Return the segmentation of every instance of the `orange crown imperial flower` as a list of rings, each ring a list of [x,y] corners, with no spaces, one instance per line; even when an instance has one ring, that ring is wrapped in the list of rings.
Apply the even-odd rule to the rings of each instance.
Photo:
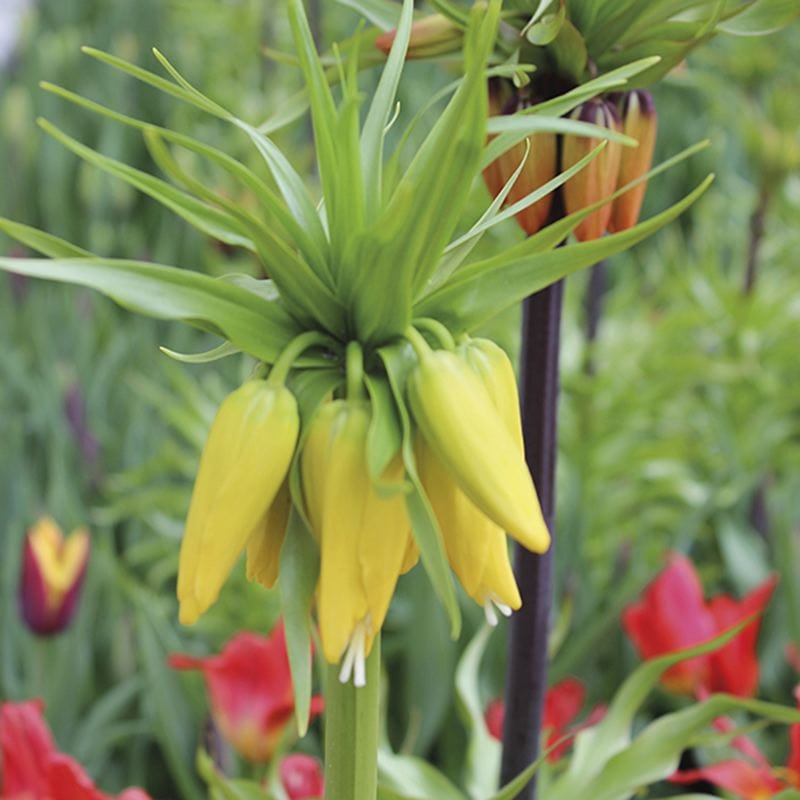
[[[483,170],[483,178],[491,195],[497,197],[523,161],[525,162],[503,205],[513,205],[555,177],[557,162],[557,136],[552,133],[542,132],[528,137],[508,150]],[[489,111],[492,116],[517,112],[522,106],[509,82],[491,78],[489,85]],[[536,233],[547,221],[553,201],[553,192],[520,211],[516,216],[518,224],[529,235]]]
[[[63,631],[69,624],[76,610],[80,595],[90,554],[90,538],[87,528],[76,529],[70,536],[65,537],[60,527],[49,517],[42,517],[25,537],[20,584],[20,602],[23,618],[33,632],[40,635],[52,635]]]
[[[634,90],[623,95],[619,106],[622,119],[623,133],[637,140],[639,147],[622,147],[617,184],[623,186],[645,174],[651,167],[656,140],[657,126],[657,115],[652,95],[647,90]],[[647,182],[642,182],[616,199],[613,203],[608,229],[611,232],[618,232],[634,226],[638,220],[647,186]]]
[[[622,145],[609,140],[603,150],[582,170],[567,181],[563,188],[564,205],[567,213],[571,214],[612,195],[617,187]],[[606,100],[596,98],[583,103],[570,114],[571,119],[593,124],[617,131],[621,130],[621,122],[615,106]],[[598,138],[568,134],[563,139],[561,170],[567,170],[601,144]],[[590,214],[577,227],[574,232],[577,239],[583,241],[598,239],[605,233],[611,219],[612,205],[608,203]]]
[[[407,53],[407,58],[412,59],[433,57],[458,51],[462,44],[464,32],[448,18],[440,14],[433,14],[419,19],[412,24]],[[397,32],[395,28],[379,35],[375,42],[376,47],[388,55],[394,42]]]

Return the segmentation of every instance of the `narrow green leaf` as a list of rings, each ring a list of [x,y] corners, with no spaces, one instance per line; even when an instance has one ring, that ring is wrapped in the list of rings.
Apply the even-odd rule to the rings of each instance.
[[[567,769],[551,786],[549,800],[570,800],[581,795],[584,787],[591,784],[604,769],[609,760],[628,746],[631,736],[631,726],[636,712],[669,667],[686,659],[712,652],[721,647],[734,637],[749,623],[748,619],[717,637],[700,645],[644,662],[627,678],[615,695],[604,718],[596,725],[581,732],[576,736],[574,750]]]
[[[393,754],[386,749],[381,749],[378,754],[378,767],[380,790],[397,800],[467,800],[466,796],[441,772],[419,757]]]
[[[404,397],[406,377],[414,358],[405,342],[379,349],[379,354],[385,366],[399,416],[402,430],[402,453],[407,476],[412,485],[411,491],[406,496],[406,502],[411,520],[413,534],[420,550],[421,560],[436,593],[448,614],[453,639],[457,638],[460,632],[461,617],[452,577],[446,556],[442,536],[435,517],[426,497],[416,470],[413,439],[414,435]]]
[[[271,800],[271,796],[258,784],[254,782],[228,779],[218,772],[212,758],[203,750],[199,750],[196,759],[197,770],[209,789],[212,800]]]
[[[224,212],[248,234],[269,273],[281,292],[287,305],[295,316],[312,326],[318,317],[330,329],[341,334],[344,311],[336,300],[331,290],[314,271],[296,252],[293,246],[250,214],[241,210],[238,205],[217,195],[187,173],[178,165],[156,131],[145,130],[145,139],[152,156],[162,170],[208,202],[220,205]]]
[[[716,718],[737,711],[747,711],[774,722],[789,724],[800,722],[800,712],[791,708],[761,701],[716,694],[707,700],[676,712],[659,717],[647,726],[626,749],[615,755],[591,781],[584,783],[585,788],[591,790],[593,800],[626,800],[640,787],[665,779],[677,769],[682,751],[694,744],[697,738]]]
[[[8,219],[0,218],[0,231],[24,245],[45,255],[52,258],[90,258],[95,257],[92,253],[55,236],[37,229]]]
[[[255,246],[242,227],[231,215],[209,206],[187,193],[156,177],[99,153],[84,145],[66,134],[46,120],[40,118],[37,123],[47,133],[86,161],[110,174],[123,180],[159,202],[204,233],[223,242],[255,251]]]
[[[190,354],[182,353],[162,346],[158,347],[160,351],[169,357],[179,362],[191,364],[200,364],[209,363],[241,352],[241,350],[228,342],[223,343],[209,350],[199,353]]]
[[[383,30],[390,30],[397,27],[402,13],[395,3],[388,0],[336,0],[342,5],[352,8],[375,25]]]
[[[491,737],[485,724],[483,709],[480,697],[480,683],[479,676],[480,664],[492,631],[488,625],[484,625],[473,638],[463,653],[456,672],[456,687],[459,710],[467,728],[469,737],[466,756],[467,790],[471,797],[487,797],[494,792],[497,785],[500,762],[500,743]]]
[[[292,677],[296,718],[300,737],[308,730],[312,685],[312,655],[311,651],[312,633],[311,609],[319,571],[319,550],[302,518],[293,505],[291,510],[285,540],[280,554],[279,587],[289,661]]]
[[[98,290],[130,310],[159,319],[180,320],[224,337],[241,350],[271,364],[289,341],[299,333],[299,328],[286,311],[280,299],[270,302],[240,288],[202,274],[152,263],[110,259],[58,259],[51,260],[2,258],[0,262],[0,269],[36,277],[81,285]]]
[[[410,38],[414,7],[413,0],[403,0],[403,8],[392,47],[364,123],[361,139],[361,157],[362,171],[365,182],[365,201],[369,221],[379,209],[382,196],[383,149],[386,125],[392,112]]]
[[[182,100],[212,115],[222,119],[229,119],[230,114],[216,103],[195,90],[189,91],[151,72],[120,58],[91,47],[82,47],[81,51],[85,54],[119,70],[165,93]]]
[[[325,274],[327,269],[326,258],[320,245],[297,221],[288,210],[281,198],[249,168],[226,153],[184,134],[128,116],[48,82],[41,82],[40,87],[46,91],[70,102],[141,131],[155,131],[167,141],[209,160],[253,192],[268,220],[276,222],[287,233],[319,275]]]
[[[719,30],[727,33],[742,36],[750,36],[763,35],[775,32],[785,27],[800,16],[800,7],[795,0],[759,0],[746,7],[740,14],[718,25]]]
[[[491,117],[488,123],[488,132],[496,134],[511,133],[519,137],[515,144],[538,132],[547,132],[567,134],[617,142],[627,146],[637,147],[638,143],[636,139],[609,128],[563,117],[535,116],[514,115]],[[487,145],[481,163],[483,169],[510,148],[502,144],[494,146],[501,138],[497,137]]]
[[[554,251],[534,254],[493,269],[485,269],[475,264],[462,269],[453,279],[424,299],[414,308],[415,315],[436,317],[454,331],[472,330],[502,309],[511,306],[525,297],[564,277],[634,245],[674,219],[700,197],[714,178],[710,176],[691,193],[670,208],[630,229],[594,241],[574,244]]]
[[[493,45],[500,5],[493,1],[483,13],[478,5],[474,7],[471,26],[466,39],[465,53],[467,68],[465,79],[417,153],[384,209],[362,239],[343,288],[353,311],[355,329],[362,340],[369,341],[401,334],[409,322],[407,311],[412,294],[427,283],[462,213],[483,147],[487,99],[483,75],[486,59]]]

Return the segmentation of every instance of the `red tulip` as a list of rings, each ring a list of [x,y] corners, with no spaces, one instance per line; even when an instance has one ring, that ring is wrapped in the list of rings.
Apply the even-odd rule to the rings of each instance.
[[[623,626],[642,657],[648,659],[690,647],[712,639],[749,617],[763,612],[773,592],[777,578],[771,577],[739,602],[727,595],[719,595],[707,603],[704,599],[701,583],[692,563],[683,555],[672,553],[668,559],[668,566],[646,589],[640,601],[628,607],[622,617]],[[673,692],[697,695],[712,692],[725,692],[740,696],[753,696],[758,682],[758,663],[755,648],[760,622],[756,619],[726,645],[710,654],[689,659],[671,667],[662,678],[662,684]]]
[[[176,669],[198,669],[203,673],[210,698],[212,714],[223,735],[241,755],[253,762],[263,762],[271,758],[294,713],[294,697],[283,626],[281,622],[268,638],[248,632],[237,634],[227,643],[220,654],[204,658],[197,658],[183,654],[173,654],[168,661]],[[321,697],[313,697],[311,707],[311,717],[321,712],[323,704]]]
[[[39,699],[20,703],[0,703],[0,796],[5,800],[114,800],[111,796],[98,790],[82,768],[74,759],[57,751],[48,727],[42,715],[43,704]],[[142,789],[133,788],[122,792],[116,800],[151,800]]]
[[[584,721],[576,726],[572,724],[583,708],[586,693],[584,685],[576,678],[566,678],[549,689],[545,697],[543,712],[542,730],[547,733],[545,748],[553,747],[547,757],[550,762],[558,761],[567,751],[575,734],[585,728],[597,723],[605,713],[605,708],[601,706],[595,707]],[[501,739],[504,719],[504,705],[502,700],[498,699],[490,703],[485,713],[485,722],[490,735],[499,740]]]
[[[322,800],[324,789],[324,784],[322,766],[319,760],[311,756],[297,753],[289,755],[282,759],[280,766],[280,777],[282,785],[288,796],[289,800]]]
[[[50,518],[43,516],[25,536],[19,593],[21,610],[24,620],[33,632],[40,635],[51,635],[63,631],[69,624],[76,610],[90,554],[90,540],[88,532],[85,528],[76,529],[70,536],[65,537],[59,526]]]
[[[669,780],[674,783],[689,784],[699,781],[706,781],[732,794],[741,800],[766,800],[788,789],[800,789],[800,724],[790,725],[790,754],[785,767],[773,767],[753,742],[745,737],[736,737],[732,744],[743,754],[743,758],[729,760],[691,770],[677,771]],[[734,723],[724,719],[715,721],[715,727],[724,730],[733,729]],[[795,694],[800,704],[800,692],[796,689]]]

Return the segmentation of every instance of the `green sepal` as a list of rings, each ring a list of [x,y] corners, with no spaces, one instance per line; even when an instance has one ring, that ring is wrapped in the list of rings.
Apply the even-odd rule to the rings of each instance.
[[[319,549],[302,517],[293,503],[290,513],[284,544],[281,548],[278,583],[288,656],[293,686],[295,715],[300,737],[304,736],[308,728],[312,688],[312,627],[311,609],[319,572]]]

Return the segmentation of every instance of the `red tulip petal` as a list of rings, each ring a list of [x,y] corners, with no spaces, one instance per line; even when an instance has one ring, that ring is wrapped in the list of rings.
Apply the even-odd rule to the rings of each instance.
[[[732,641],[710,655],[712,672],[710,691],[731,693],[737,696],[753,696],[758,686],[759,668],[756,646],[760,625],[760,619],[754,621],[738,634]],[[710,611],[714,617],[718,633],[728,630],[750,616],[762,614],[770,600],[777,582],[777,577],[773,576],[750,593],[739,602],[727,595],[719,595],[710,601]]]
[[[753,766],[747,762],[731,760],[692,770],[676,772],[669,779],[672,783],[689,784],[699,781],[707,781],[720,788],[738,795],[746,800],[761,800],[785,788],[784,784],[776,778],[767,770]]]
[[[717,630],[714,619],[704,601],[702,586],[691,561],[681,554],[673,553],[669,556],[667,568],[646,588],[641,600],[624,611],[622,619],[623,627],[642,657],[648,659],[690,647],[713,638]],[[669,669],[662,678],[664,685],[676,692],[693,694],[709,680],[709,657],[701,656],[678,663]]]
[[[290,800],[314,800],[322,797],[324,790],[324,784],[322,766],[318,759],[304,754],[291,754],[282,760],[280,766],[280,776],[282,784]]]

